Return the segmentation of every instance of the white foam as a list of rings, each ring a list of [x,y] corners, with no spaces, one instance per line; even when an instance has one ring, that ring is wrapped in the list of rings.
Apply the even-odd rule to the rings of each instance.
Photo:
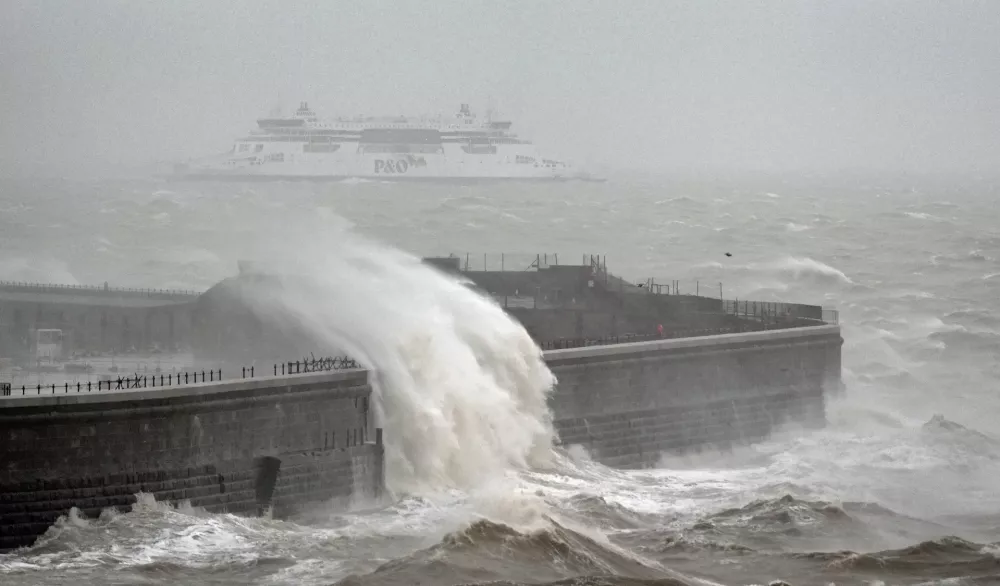
[[[30,259],[19,257],[11,257],[4,259],[0,259],[0,280],[49,284],[72,285],[80,284],[65,263],[52,258],[38,257]]]
[[[778,272],[789,274],[797,279],[805,279],[810,278],[824,280],[831,280],[846,284],[853,284],[852,280],[844,273],[834,267],[808,257],[796,257],[788,256],[778,261],[768,264],[765,268]]]
[[[303,240],[276,242],[271,254],[256,263],[267,273],[281,275],[279,287],[261,288],[256,298],[261,310],[286,314],[326,345],[341,348],[375,371],[373,380],[386,433],[387,479],[391,489],[411,493],[434,492],[448,487],[473,488],[498,480],[508,469],[544,464],[551,453],[552,430],[546,396],[555,382],[539,351],[523,327],[494,303],[458,281],[423,264],[419,259],[366,240],[348,230],[338,229],[299,230]]]
[[[936,221],[941,221],[942,219],[934,215],[922,212],[904,212],[905,215],[909,217],[914,219]]]

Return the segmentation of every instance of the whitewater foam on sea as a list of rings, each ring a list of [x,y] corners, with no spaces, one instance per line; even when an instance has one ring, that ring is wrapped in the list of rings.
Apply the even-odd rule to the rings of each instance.
[[[364,586],[422,583],[478,583],[529,576],[533,584],[567,574],[577,556],[611,560],[601,537],[675,570],[736,585],[782,578],[794,584],[945,583],[988,581],[995,573],[995,560],[975,557],[995,550],[998,521],[997,397],[996,340],[984,334],[997,331],[995,193],[914,207],[913,196],[829,189],[830,196],[810,200],[807,190],[778,186],[781,216],[762,212],[763,191],[713,202],[711,191],[675,200],[688,186],[642,191],[624,184],[560,191],[558,186],[425,191],[407,186],[404,197],[360,199],[353,185],[313,186],[288,183],[255,186],[256,193],[220,184],[176,187],[178,194],[160,194],[161,203],[176,199],[186,205],[139,208],[114,195],[113,184],[88,199],[71,189],[62,196],[79,208],[19,211],[18,202],[0,201],[0,238],[9,251],[0,270],[20,279],[69,279],[55,263],[37,275],[23,259],[58,258],[82,283],[119,282],[149,257],[181,256],[149,267],[149,276],[187,288],[214,283],[231,273],[237,249],[256,259],[242,238],[256,240],[292,283],[269,307],[308,325],[310,333],[390,372],[376,381],[384,405],[393,400],[420,415],[384,425],[390,448],[389,479],[401,497],[379,508],[344,513],[320,505],[303,520],[251,519],[178,510],[157,503],[120,516],[106,511],[98,520],[71,514],[56,524],[60,531],[29,550],[0,556],[0,583],[18,585],[82,583],[253,583]],[[588,461],[582,449],[556,452],[549,468],[537,469],[526,436],[541,439],[532,408],[541,404],[547,379],[530,352],[494,354],[500,340],[521,340],[495,312],[463,329],[451,323],[477,307],[415,259],[359,237],[323,210],[340,206],[363,228],[418,252],[497,251],[515,239],[525,247],[577,250],[581,226],[602,218],[610,223],[588,233],[588,247],[605,250],[624,275],[664,277],[725,284],[725,297],[827,304],[842,310],[845,396],[828,400],[826,430],[790,430],[735,452],[664,458],[659,470],[619,471]],[[494,433],[446,424],[459,407],[520,447],[486,445],[484,462],[466,462],[454,448]],[[492,400],[458,393],[471,387],[424,361],[458,361],[487,398],[505,375],[527,383],[519,389],[500,383],[509,398]],[[494,218],[502,211],[524,218],[566,218],[542,231],[503,230],[520,224]],[[459,217],[440,202],[454,194],[491,203]],[[184,254],[201,249],[218,253],[219,262],[198,263],[210,277],[195,279]],[[22,227],[64,225],[22,252]],[[87,238],[115,254],[75,255]],[[470,569],[462,580],[441,580],[441,570]],[[503,562],[503,570],[479,574],[494,555]],[[171,214],[170,227],[146,220],[165,210]],[[574,520],[589,530],[555,528],[546,518],[571,527]],[[424,306],[434,308],[427,316],[402,316]],[[219,231],[219,217],[232,218],[233,229]],[[455,547],[484,538],[486,549]],[[907,216],[913,210],[937,213],[939,218]],[[635,584],[626,576],[596,583]],[[389,193],[376,182],[364,191]],[[624,576],[628,560],[613,558]],[[462,228],[467,221],[493,233]],[[733,228],[718,233],[694,225]],[[311,276],[303,285],[291,273]]]

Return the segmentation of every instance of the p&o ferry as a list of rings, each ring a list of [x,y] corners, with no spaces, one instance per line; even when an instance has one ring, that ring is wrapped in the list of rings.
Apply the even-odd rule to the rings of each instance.
[[[399,181],[415,180],[436,181],[521,180],[600,180],[566,162],[543,157],[532,142],[521,138],[511,131],[512,122],[494,119],[491,114],[481,118],[472,113],[467,103],[452,117],[365,117],[320,119],[304,101],[291,117],[265,117],[257,121],[258,128],[236,140],[228,154],[175,165],[173,176],[186,179],[369,179]]]

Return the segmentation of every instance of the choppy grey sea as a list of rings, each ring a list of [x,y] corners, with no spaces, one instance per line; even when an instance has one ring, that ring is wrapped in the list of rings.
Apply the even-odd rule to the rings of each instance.
[[[781,579],[793,584],[1000,584],[1000,195],[997,184],[984,181],[772,178],[740,180],[615,179],[603,184],[436,186],[369,182],[237,184],[175,183],[144,178],[93,181],[27,180],[0,182],[0,279],[201,290],[236,272],[236,261],[276,242],[338,254],[336,247],[311,236],[335,224],[417,255],[457,253],[475,264],[528,265],[536,254],[557,254],[568,263],[587,254],[606,254],[609,271],[636,280],[678,281],[683,292],[705,289],[732,298],[814,303],[838,309],[843,328],[845,396],[828,405],[828,426],[821,430],[787,429],[761,444],[726,453],[664,459],[656,470],[614,471],[570,454],[557,454],[554,467],[506,470],[488,498],[451,486],[428,486],[344,514],[321,506],[294,521],[242,518],[167,506],[143,496],[133,512],[90,519],[73,514],[61,520],[32,548],[0,556],[0,584],[394,584],[752,584]]]

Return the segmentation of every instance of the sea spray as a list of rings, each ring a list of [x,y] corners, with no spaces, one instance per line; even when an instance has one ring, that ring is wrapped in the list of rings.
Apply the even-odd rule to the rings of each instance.
[[[254,267],[271,277],[257,281],[250,298],[258,314],[292,322],[284,327],[304,330],[320,347],[342,349],[370,368],[377,399],[377,417],[385,428],[387,480],[392,491],[417,494],[450,488],[471,489],[500,480],[508,469],[544,465],[551,452],[553,430],[546,398],[555,381],[538,348],[522,326],[492,300],[471,289],[461,279],[441,273],[412,256],[375,243],[344,229],[325,232],[310,239],[309,245],[279,259],[273,254],[259,257]]]

